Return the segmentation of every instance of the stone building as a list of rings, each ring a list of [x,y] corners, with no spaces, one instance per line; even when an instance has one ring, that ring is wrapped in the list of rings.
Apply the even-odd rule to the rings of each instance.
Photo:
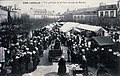
[[[73,15],[73,20],[77,22],[84,22],[87,23],[85,22],[90,23],[88,22],[92,23],[96,21],[97,17],[97,15],[98,7],[88,7],[90,8],[86,8],[78,9]]]
[[[48,18],[54,19],[58,19],[62,16],[58,13],[57,15],[55,12],[56,11],[48,11],[45,9],[38,9],[30,8],[30,12],[31,10],[30,14],[30,18],[37,18],[41,19]]]

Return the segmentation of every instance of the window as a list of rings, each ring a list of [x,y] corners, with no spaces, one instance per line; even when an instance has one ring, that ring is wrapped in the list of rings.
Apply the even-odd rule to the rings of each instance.
[[[92,12],[95,14],[96,14],[96,11]]]
[[[106,6],[106,9],[109,9],[109,6]]]
[[[105,11],[105,17],[109,17],[108,12],[109,11]]]
[[[74,19],[76,19],[76,15],[74,15]]]
[[[89,14],[90,14],[90,12],[86,12]]]
[[[114,17],[114,11],[110,11],[110,17]]]
[[[114,8],[114,5],[111,5],[111,8]]]
[[[100,12],[100,17],[103,17],[103,12]]]
[[[81,19],[83,19],[83,15],[81,15]]]

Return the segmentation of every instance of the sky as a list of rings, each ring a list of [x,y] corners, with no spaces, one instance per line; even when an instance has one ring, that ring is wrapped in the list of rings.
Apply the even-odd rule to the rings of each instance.
[[[15,3],[20,10],[21,8],[20,12],[23,13],[28,13],[30,12],[30,8],[39,9],[44,9],[52,11],[54,10],[56,13],[59,12],[63,13],[64,12],[68,9],[71,10],[83,8],[92,7],[98,7],[101,2],[108,4],[106,5],[111,4],[116,4],[118,0],[0,0],[0,5],[6,5],[4,6],[12,5],[12,7]]]

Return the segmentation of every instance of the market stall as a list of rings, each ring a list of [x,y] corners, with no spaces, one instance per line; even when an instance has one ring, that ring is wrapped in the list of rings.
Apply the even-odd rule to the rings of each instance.
[[[103,28],[100,26],[96,26],[84,24],[80,24],[77,26],[75,27],[77,28],[89,31],[95,32],[97,35],[101,36],[108,35],[106,33],[108,32]]]
[[[59,29],[64,32],[68,32],[72,29],[76,27],[78,24],[79,26],[79,23],[71,22],[67,22]]]
[[[103,37],[97,36],[99,37],[92,37],[92,39],[96,41],[98,46],[110,46],[115,44],[112,39],[106,36],[101,36]]]
[[[83,76],[84,72],[82,68],[81,69],[80,65],[76,64],[73,64],[69,65],[69,75],[72,76]]]
[[[103,27],[99,26],[95,26],[86,24],[82,24],[73,22],[67,22],[59,29],[62,31],[67,33],[71,31],[71,29],[73,34],[75,32],[73,31],[81,32],[83,30],[87,33],[85,34],[89,33],[87,34],[94,33],[99,36],[108,36],[108,33],[107,32]]]

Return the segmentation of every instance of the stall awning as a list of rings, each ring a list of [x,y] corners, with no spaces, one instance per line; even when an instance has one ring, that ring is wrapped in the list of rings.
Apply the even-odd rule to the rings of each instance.
[[[74,28],[78,25],[79,25],[79,23],[71,22],[66,22],[60,29],[61,31],[66,32],[67,32]]]
[[[66,32],[70,31],[70,30],[75,28],[80,29],[82,29],[95,32],[96,33],[100,33],[104,31],[105,32],[107,32],[105,29],[100,26],[95,26],[86,24],[82,24],[73,22],[66,22],[60,29],[61,31]]]
[[[52,28],[49,26],[45,26],[45,28],[50,29]]]
[[[113,45],[114,45],[114,44],[113,40],[106,36],[100,37],[101,36],[97,37],[92,37],[92,39],[94,39],[98,44],[100,46]]]
[[[106,32],[107,31],[103,28],[99,26],[96,26],[84,24],[79,24],[79,25],[75,27],[77,28],[87,30],[92,31],[96,33],[102,32],[102,31]]]
[[[51,25],[47,25],[50,26],[52,28],[56,25],[54,24],[49,24]]]

